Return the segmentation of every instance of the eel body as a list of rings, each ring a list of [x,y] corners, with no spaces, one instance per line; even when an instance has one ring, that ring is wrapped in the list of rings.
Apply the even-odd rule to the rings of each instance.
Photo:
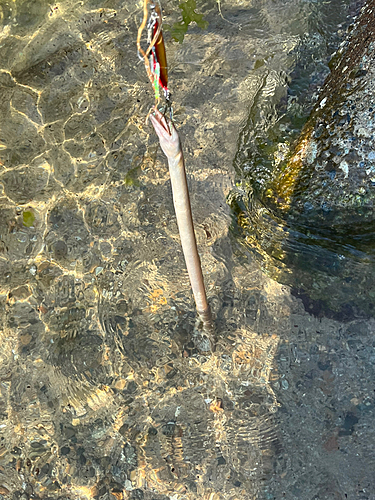
[[[187,183],[183,154],[179,137],[177,132],[172,123],[168,123],[160,111],[155,110],[154,114],[149,115],[151,122],[159,139],[161,147],[167,158],[171,181],[174,205],[181,242],[182,247],[187,269],[189,276],[196,305],[197,311],[205,323],[211,320],[210,308],[207,299],[200,259],[198,252],[193,223],[189,193]]]

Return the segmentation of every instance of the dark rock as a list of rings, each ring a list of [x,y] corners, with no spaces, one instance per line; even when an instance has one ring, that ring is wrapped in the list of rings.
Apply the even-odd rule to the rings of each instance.
[[[238,203],[233,205],[248,242],[254,246],[258,255],[268,254],[272,259],[263,259],[263,263],[272,276],[281,282],[292,286],[294,295],[302,299],[306,311],[315,316],[347,321],[360,317],[373,316],[375,311],[374,285],[375,255],[374,249],[375,237],[375,117],[372,91],[375,81],[375,1],[369,0],[365,5],[346,42],[332,58],[330,64],[331,72],[327,78],[315,105],[301,133],[289,152],[279,155],[279,161],[273,163],[273,172],[255,197],[251,197],[242,205]]]

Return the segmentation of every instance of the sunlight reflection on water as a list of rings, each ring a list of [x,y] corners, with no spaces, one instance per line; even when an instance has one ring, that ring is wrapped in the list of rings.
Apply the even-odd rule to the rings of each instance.
[[[283,366],[288,336],[299,321],[299,333],[308,352],[317,326],[286,288],[265,277],[253,260],[247,261],[234,247],[228,232],[232,214],[225,201],[233,186],[236,173],[232,166],[237,151],[253,147],[258,137],[274,123],[287,98],[291,72],[301,72],[301,82],[308,77],[299,63],[300,49],[315,39],[320,61],[327,59],[336,21],[316,2],[227,2],[221,5],[223,19],[214,0],[196,4],[208,24],[206,31],[191,25],[181,45],[165,31],[175,118],[183,140],[198,242],[209,296],[216,317],[218,337],[216,352],[207,357],[200,353],[193,339],[197,320],[180,247],[165,159],[158,150],[157,139],[143,122],[154,99],[135,49],[136,32],[141,16],[141,3],[128,1],[40,2],[17,1],[0,4],[1,35],[0,110],[1,259],[1,400],[0,495],[6,498],[63,498],[244,499],[263,498],[286,477],[291,466],[279,426],[280,391],[286,391],[289,366]],[[310,362],[321,363],[323,391],[332,391],[331,364],[324,365],[323,348],[319,356],[312,352]],[[166,23],[172,25],[181,19],[176,0],[163,2]],[[341,325],[327,321],[325,330],[337,336]],[[327,39],[315,35],[324,15]],[[323,486],[319,478],[311,487],[315,492]],[[318,413],[326,406],[324,401],[313,406]]]

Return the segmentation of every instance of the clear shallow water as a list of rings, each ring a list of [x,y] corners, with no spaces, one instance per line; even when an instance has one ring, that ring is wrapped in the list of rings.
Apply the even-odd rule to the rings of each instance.
[[[327,58],[336,41],[335,30],[350,12],[343,3],[273,2],[222,3],[223,21],[215,1],[198,4],[197,9],[209,24],[206,30],[191,26],[181,45],[166,36],[175,117],[183,141],[197,234],[209,296],[217,321],[217,350],[210,356],[202,356],[196,347],[194,306],[178,238],[165,159],[144,119],[152,103],[152,93],[135,49],[136,32],[141,18],[141,5],[131,2],[66,2],[59,4],[16,2],[0,4],[1,36],[0,110],[1,208],[1,405],[0,494],[5,498],[117,498],[174,499],[371,498],[374,463],[371,452],[373,440],[373,320],[339,321],[311,316],[288,289],[264,275],[253,256],[242,252],[229,232],[232,214],[226,202],[252,153],[282,113],[292,105],[296,108],[295,132],[302,124],[316,87],[327,73]],[[165,22],[172,26],[182,18],[176,2],[164,2]]]

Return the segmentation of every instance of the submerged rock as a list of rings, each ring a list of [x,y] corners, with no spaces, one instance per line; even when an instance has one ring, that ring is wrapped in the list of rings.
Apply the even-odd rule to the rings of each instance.
[[[375,264],[373,246],[375,234],[375,110],[373,92],[375,77],[375,2],[370,0],[364,6],[348,37],[333,56],[330,63],[331,72],[326,79],[312,111],[293,147],[279,137],[267,150],[268,158],[264,162],[273,163],[273,171],[259,190],[260,181],[254,177],[250,191],[255,187],[258,196],[235,197],[232,206],[237,213],[237,219],[244,245],[257,253],[264,267],[274,279],[293,286],[296,294],[302,298],[307,309],[318,316],[326,315],[344,320],[363,315],[373,315],[375,303],[373,272]],[[253,169],[259,169],[258,163]]]
[[[371,0],[364,7],[358,21],[355,25],[348,41],[344,42],[332,59],[330,65],[332,71],[325,83],[323,89],[311,114],[290,157],[279,165],[278,171],[266,195],[267,200],[279,214],[286,213],[305,225],[315,229],[332,231],[345,238],[352,238],[372,231],[375,215],[374,207],[375,193],[375,106],[373,92],[375,73],[375,19],[374,14],[375,2]]]

